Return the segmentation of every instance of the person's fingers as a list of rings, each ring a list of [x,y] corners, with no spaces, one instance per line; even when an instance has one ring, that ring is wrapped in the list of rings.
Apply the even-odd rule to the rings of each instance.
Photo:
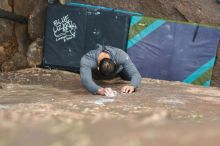
[[[126,93],[130,92],[129,91],[129,87],[127,86],[125,90]]]
[[[132,87],[131,89],[130,87],[129,93],[132,93],[133,91]]]
[[[125,87],[126,86],[122,87],[121,92],[124,93],[125,91]]]
[[[100,88],[98,91],[99,96],[100,95],[104,95],[105,93],[105,89],[104,88]]]
[[[129,89],[128,93],[131,93],[132,91],[132,87],[129,87]]]
[[[130,92],[130,88],[128,86],[127,91],[128,94]]]
[[[112,91],[112,89],[110,88],[106,88],[105,91],[107,93],[111,93]]]
[[[121,92],[124,93],[133,93],[134,92],[134,88],[131,86],[124,86],[123,88],[122,86]]]
[[[110,89],[111,88],[106,88],[104,89],[108,92]]]
[[[125,85],[123,92],[126,93],[126,89],[127,89]]]
[[[109,95],[112,95],[113,93],[113,91],[110,87],[109,91]]]
[[[109,88],[106,88],[105,92],[108,94],[109,92]]]

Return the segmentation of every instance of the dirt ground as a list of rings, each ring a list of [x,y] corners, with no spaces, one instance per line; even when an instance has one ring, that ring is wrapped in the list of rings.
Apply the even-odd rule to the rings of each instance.
[[[185,146],[196,145],[205,146],[209,145],[214,146],[219,146],[220,142],[220,92],[219,88],[206,88],[198,86],[187,85],[179,82],[172,82],[147,79],[143,79],[141,87],[133,94],[119,94],[113,98],[109,98],[90,94],[80,85],[79,75],[64,71],[36,69],[28,69],[7,73],[0,73],[0,146],[133,146],[160,145],[167,146],[176,145]],[[129,83],[118,79],[112,81],[100,82],[103,86],[111,87],[119,91],[120,87]]]

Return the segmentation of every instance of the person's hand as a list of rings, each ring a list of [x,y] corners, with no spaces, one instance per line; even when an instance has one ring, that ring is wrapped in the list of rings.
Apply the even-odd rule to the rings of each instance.
[[[105,88],[101,88],[98,90],[98,94],[104,96],[105,94]]]
[[[110,88],[105,88],[105,95],[109,95],[113,94],[113,90]]]
[[[133,93],[135,90],[134,86],[124,86],[123,88],[122,86],[121,92],[124,93]]]
[[[117,91],[113,90],[110,88],[105,88],[105,95],[108,97],[113,97],[117,96]]]
[[[111,95],[113,94],[113,90],[110,88],[100,88],[98,91],[99,96],[100,95],[104,95],[102,96],[106,95],[104,94]]]

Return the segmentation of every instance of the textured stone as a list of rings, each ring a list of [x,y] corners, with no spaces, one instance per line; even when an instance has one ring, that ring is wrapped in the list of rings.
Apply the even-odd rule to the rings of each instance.
[[[28,0],[30,1],[22,0],[15,0],[14,3],[14,9],[15,13],[21,15],[25,16],[29,18],[29,22],[28,25],[26,25],[16,24],[15,28],[16,32],[16,36],[18,44],[18,49],[21,54],[26,54],[27,52],[28,46],[32,40],[36,39],[38,37],[43,37],[44,27],[45,12],[47,3],[47,1],[43,0],[37,0],[39,1],[33,0]]]
[[[18,49],[20,53],[25,54],[26,54],[27,49],[28,45],[29,36],[28,35],[28,27],[27,25],[17,24],[16,23],[15,28],[16,37],[18,44]],[[20,15],[24,16],[29,17],[30,14],[34,7],[37,3],[37,1],[35,0],[14,0],[14,13]]]
[[[33,10],[36,5],[37,7],[38,1],[34,0],[27,0],[29,1],[25,0],[14,0],[14,13],[19,15],[23,15],[24,16],[29,17],[30,14]]]
[[[17,52],[11,57],[12,58],[6,61],[2,64],[1,69],[3,72],[7,72],[16,70],[21,69],[27,67],[27,59],[25,55],[24,57],[24,55]]]
[[[109,1],[105,0],[60,0],[61,3],[70,2],[68,1],[87,3],[97,5],[122,9],[133,11],[142,12],[144,15],[152,17],[171,19],[175,20],[184,21],[189,21],[203,23],[215,25],[219,25],[220,23],[220,13],[218,13],[219,9],[219,5],[213,0],[214,1],[200,0],[168,0],[120,0],[122,1],[114,0]]]
[[[7,41],[12,38],[13,32],[13,24],[12,22],[5,19],[0,18],[0,46],[3,42]],[[0,8],[4,10],[9,11],[10,11],[11,13],[12,9],[8,3],[8,0],[1,0],[0,3]]]
[[[47,70],[36,68],[32,68],[8,73],[0,73],[0,85],[3,89],[0,92],[0,141],[2,145],[11,146],[73,146],[146,146],[150,145],[161,146],[193,146],[197,145],[202,146],[219,146],[220,128],[220,90],[217,88],[206,88],[198,86],[187,85],[179,82],[172,82],[148,79],[143,79],[141,87],[134,94],[120,94],[116,97],[114,102],[99,106],[94,102],[101,98],[110,99],[110,98],[97,95],[93,95],[84,89],[80,83],[80,79],[79,75],[68,72],[55,70]],[[120,91],[121,87],[130,83],[120,80],[116,80],[111,82],[104,82],[104,86],[112,86],[115,90]]]
[[[193,1],[185,0],[179,0],[181,1],[176,2],[175,6],[178,11],[189,21],[194,22],[211,24],[216,25],[220,25],[220,13],[218,13],[219,9],[219,7],[216,3],[215,1],[196,0]]]
[[[176,0],[172,1],[168,0],[141,0],[141,5],[142,9],[141,10],[145,15],[149,16],[166,18],[169,19],[194,22],[203,23],[215,25],[219,25],[220,23],[220,13],[216,13],[219,11],[219,7],[216,3],[215,1],[197,0],[192,0],[194,1],[188,0]]]
[[[145,14],[143,15],[159,18],[166,18],[178,20],[184,20],[184,18],[179,16],[177,12],[174,7],[175,1],[165,0],[150,0],[144,1],[146,0],[140,0],[141,6],[141,12]]]
[[[1,67],[2,63],[11,58],[17,50],[17,45],[15,41],[14,40],[10,40],[10,41],[3,43],[0,47],[0,65]]]
[[[0,46],[0,64],[2,64],[5,60],[5,48],[2,46]]]
[[[1,69],[3,72],[7,72],[16,70],[16,67],[13,61],[11,60],[4,62],[1,67]]]
[[[20,53],[16,52],[12,58],[11,60],[13,61],[16,69],[21,69],[27,67],[28,65],[26,56]]]
[[[0,18],[0,37],[1,35],[0,40],[0,44],[9,40],[13,37],[13,28],[14,22],[4,19]]]
[[[0,3],[0,8],[8,11],[11,11],[12,9],[9,4],[8,0],[1,0]]]
[[[31,44],[29,47],[27,54],[27,58],[28,64],[30,67],[35,67],[39,65],[41,65],[42,61],[42,56],[43,44],[43,40],[39,38],[37,39],[32,43]]]
[[[22,24],[18,24],[18,22],[15,26],[16,29],[15,30],[16,37],[18,45],[18,49],[19,53],[24,54],[26,54],[30,40],[29,42],[29,39],[27,31],[28,27],[27,29],[27,25]]]
[[[35,5],[35,6],[32,12],[31,12],[29,17],[28,32],[31,39],[32,40],[34,40],[40,37],[42,38],[44,34],[44,24],[45,20],[46,12],[47,1],[43,0],[39,0],[37,5]]]
[[[0,45],[4,42],[5,42],[9,40],[13,37],[13,22],[3,19],[0,18]]]
[[[220,43],[219,46],[217,53],[217,56],[215,64],[213,71],[212,82],[212,86],[219,87],[220,87]]]

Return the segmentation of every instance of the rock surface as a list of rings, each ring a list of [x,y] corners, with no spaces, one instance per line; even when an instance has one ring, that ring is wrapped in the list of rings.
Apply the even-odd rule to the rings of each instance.
[[[16,52],[12,58],[12,60],[14,63],[16,67],[16,69],[21,69],[27,67],[28,65],[26,56],[20,53]]]
[[[15,0],[14,3],[14,10],[15,14],[17,14],[28,17],[30,19],[29,21],[29,25],[23,25],[19,24],[15,25],[16,35],[17,41],[19,45],[18,48],[19,52],[26,55],[28,47],[32,40],[36,39],[38,37],[43,37],[44,25],[44,20],[45,16],[43,15],[45,11],[45,4],[47,4],[47,1],[43,0],[37,0],[39,1],[33,0]]]
[[[19,69],[26,68],[28,65],[26,56],[23,55],[23,54],[16,52],[11,59],[8,60],[3,63],[1,67],[1,70],[4,72],[14,71]]]
[[[27,25],[21,24],[16,24],[15,27],[15,32],[16,40],[18,44],[18,52],[24,55],[25,54],[26,54],[28,47],[29,43],[29,39],[27,31],[28,29],[27,30]]]
[[[13,28],[13,23],[7,20],[0,18],[0,47],[1,45],[1,44],[11,39],[12,38]],[[10,11],[11,13],[12,9],[11,7],[8,3],[8,0],[1,0],[0,3],[0,9],[7,10],[5,11]]]
[[[27,53],[27,57],[28,65],[31,67],[35,67],[41,65],[42,63],[43,53],[42,55],[43,49],[43,40],[39,38],[37,39],[31,44],[30,45]]]
[[[120,1],[114,0],[109,1],[103,0],[77,0],[77,1],[77,2],[81,2],[104,6],[111,7],[119,9],[124,9],[126,10],[142,12],[144,15],[159,18],[163,18],[176,20],[185,21],[195,22],[209,24],[213,25],[218,26],[220,25],[220,13],[218,13],[220,7],[215,0],[209,0],[211,1],[203,0],[192,0],[194,1],[188,0],[140,0],[123,0],[119,2]],[[60,0],[63,3],[71,1],[75,2],[76,0]]]
[[[220,13],[217,13],[215,12],[220,10],[219,6],[220,7],[215,1],[209,1],[201,0],[193,1],[181,0],[181,1],[175,4],[176,9],[189,21],[194,22],[210,24],[214,24],[219,26],[220,24]],[[205,3],[207,4],[204,4]]]
[[[67,72],[52,70],[44,70],[36,68],[37,69],[27,69],[14,72],[0,74],[0,136],[0,144],[6,146],[21,146],[25,145],[58,146],[70,145],[89,146],[101,146],[124,145],[129,146],[164,145],[164,146],[177,145],[184,145],[191,146],[197,145],[205,146],[210,145],[215,146],[219,146],[220,128],[220,90],[217,88],[205,88],[197,86],[186,85],[178,82],[171,82],[148,79],[143,79],[141,87],[132,95],[120,94],[115,98],[110,98],[113,100],[107,100],[108,98],[90,94],[80,85],[79,75]],[[128,83],[118,79],[112,81],[102,82],[100,84],[111,87],[119,92],[120,87]],[[101,99],[107,101],[102,104],[96,104]]]
[[[8,60],[14,55],[17,50],[17,44],[14,40],[10,40],[10,41],[5,42],[1,45],[3,46],[0,46],[0,68],[1,66],[4,62]]]
[[[3,72],[15,71],[16,69],[15,63],[11,60],[8,60],[6,61],[2,64],[1,69]]]
[[[219,46],[217,53],[217,56],[213,71],[212,80],[212,86],[216,87],[220,87],[220,43]]]
[[[44,27],[45,23],[43,22],[45,22],[46,12],[47,1],[43,0],[38,0],[36,5],[35,5],[33,10],[31,12],[29,16],[28,31],[28,35],[29,33],[30,38],[32,41],[38,38],[43,38],[44,32]]]
[[[144,1],[145,0],[141,1],[142,11],[144,14],[148,16],[159,17],[176,20],[187,21],[201,23],[203,23],[218,26],[220,25],[220,13],[216,12],[219,11],[219,7],[220,7],[214,0],[209,1],[205,0],[192,0],[194,1],[186,0],[176,0],[172,1],[168,0],[150,0]]]
[[[16,46],[14,42],[13,35],[13,22],[0,18],[0,72],[1,70],[1,65],[10,58],[14,54],[16,50]],[[0,9],[2,9],[6,11],[12,12],[12,7],[9,5],[8,0],[1,0],[0,3]]]
[[[147,16],[153,17],[170,19],[174,20],[183,21],[195,22],[217,26],[220,26],[220,16],[219,9],[220,5],[214,0],[206,1],[208,0],[172,0],[174,1],[166,0],[120,0],[122,1],[114,0],[108,0],[110,1],[102,0],[58,0],[63,4],[71,1],[85,3],[110,7],[138,12],[140,12]],[[28,0],[0,0],[0,8],[12,12],[16,14],[25,16],[29,18],[28,25],[16,24],[10,21],[0,18],[0,37],[0,65],[7,60],[6,58],[12,59],[1,52],[3,49],[2,44],[12,40],[17,43],[17,49],[20,54],[26,55],[29,45],[38,38],[43,38],[44,30],[44,26],[47,2],[46,0]],[[213,81],[213,85],[220,87],[220,83],[218,74],[220,70],[220,64],[217,62],[214,70]],[[13,54],[10,55],[12,58]],[[220,58],[220,56],[217,57]]]

